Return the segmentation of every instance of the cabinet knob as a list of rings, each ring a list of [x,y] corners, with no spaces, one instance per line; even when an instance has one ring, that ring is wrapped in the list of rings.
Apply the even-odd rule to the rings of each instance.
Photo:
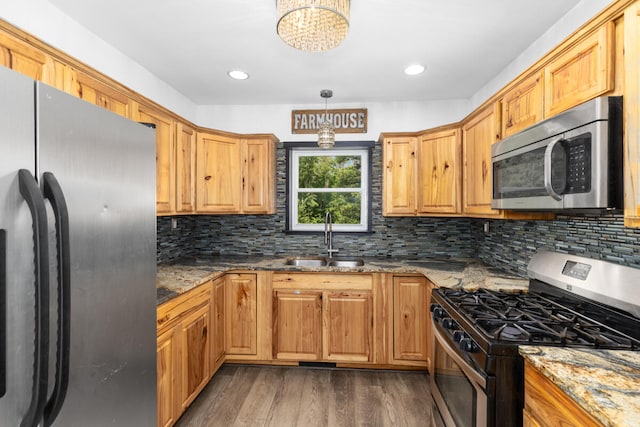
[[[211,179],[211,177],[212,176],[208,175],[203,178],[207,181]]]

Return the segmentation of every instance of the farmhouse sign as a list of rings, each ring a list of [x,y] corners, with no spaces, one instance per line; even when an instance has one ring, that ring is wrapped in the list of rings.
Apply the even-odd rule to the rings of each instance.
[[[325,111],[328,119],[332,121],[336,133],[367,133],[367,117],[368,119],[367,109],[334,109]],[[312,134],[317,133],[319,124],[324,120],[325,110],[292,110],[291,121],[292,134]]]

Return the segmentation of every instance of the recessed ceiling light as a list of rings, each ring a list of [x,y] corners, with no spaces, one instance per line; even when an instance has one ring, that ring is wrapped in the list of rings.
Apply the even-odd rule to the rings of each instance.
[[[425,67],[419,64],[409,65],[404,71],[406,75],[417,75],[422,73],[425,69]]]
[[[249,78],[249,74],[243,71],[239,70],[232,70],[228,72],[228,74],[232,79],[239,80],[245,80]]]

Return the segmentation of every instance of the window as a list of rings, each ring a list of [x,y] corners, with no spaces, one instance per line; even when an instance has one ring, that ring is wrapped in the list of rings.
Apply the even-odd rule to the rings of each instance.
[[[366,232],[370,230],[370,209],[369,205],[370,189],[370,150],[367,146],[336,148],[325,150],[310,148],[294,146],[288,150],[289,164],[288,182],[289,186],[288,209],[288,229],[292,231],[323,231],[326,212],[331,212],[334,231]]]

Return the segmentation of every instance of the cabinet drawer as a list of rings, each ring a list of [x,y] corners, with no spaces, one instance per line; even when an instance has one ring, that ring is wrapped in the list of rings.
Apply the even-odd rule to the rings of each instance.
[[[335,274],[313,273],[275,273],[272,277],[272,281],[273,289],[305,290],[306,289],[331,291],[332,290],[371,290],[373,287],[373,282],[372,275],[368,274]]]
[[[209,303],[211,286],[209,281],[179,296],[164,303],[157,308],[157,328],[159,333],[166,328],[174,325],[180,316],[184,316],[192,312]]]

